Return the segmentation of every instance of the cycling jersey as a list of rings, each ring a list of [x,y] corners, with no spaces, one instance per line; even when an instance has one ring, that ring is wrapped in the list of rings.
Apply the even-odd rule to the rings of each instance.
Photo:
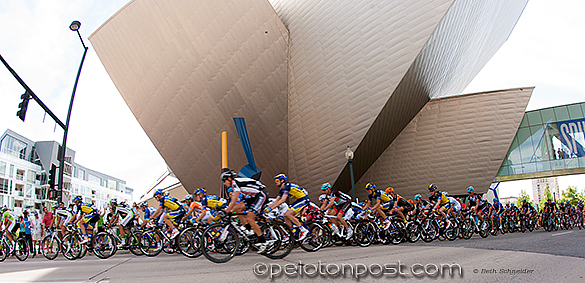
[[[151,219],[151,215],[153,215],[156,210],[156,208],[152,207],[147,207],[144,212],[144,218],[147,219]]]
[[[85,214],[88,215],[98,214],[98,211],[96,207],[92,204],[81,202],[77,207],[77,211],[80,212],[80,211]]]
[[[373,190],[373,193],[368,195],[368,198],[370,202],[373,202],[374,198],[375,199],[380,201],[380,203],[386,203],[392,201],[392,200],[391,196],[380,190]]]
[[[449,204],[450,201],[449,200],[446,193],[445,192],[437,191],[435,193],[430,196],[429,197],[429,201],[433,204],[435,204],[440,198],[440,205],[444,205]]]
[[[113,212],[112,212],[114,216],[118,215],[123,218],[120,222],[120,225],[124,226],[128,226],[134,218],[135,215],[133,210],[127,207],[123,206],[116,206]]]
[[[469,206],[472,207],[479,203],[479,207],[483,207],[487,202],[486,200],[481,197],[482,196],[474,193],[468,196]]]
[[[266,194],[264,185],[258,181],[250,178],[234,178],[234,180],[232,183],[232,188],[234,193],[240,193],[253,197],[262,192]]]
[[[162,196],[160,199],[160,207],[166,208],[169,210],[166,212],[180,211],[184,211],[184,209],[182,205],[176,198],[169,196]]]
[[[61,218],[61,223],[58,224],[67,224],[72,220],[74,213],[74,212],[64,207],[59,207],[55,209],[55,215],[60,216]]]
[[[2,216],[2,224],[3,226],[5,221],[7,222],[5,227],[6,231],[8,231],[12,233],[16,233],[19,227],[20,226],[16,225],[16,220],[15,222],[16,216],[10,211],[8,210],[4,212]]]
[[[451,207],[453,207],[454,211],[457,212],[461,210],[461,204],[455,198],[451,197],[447,197],[449,200]]]
[[[212,209],[216,209],[219,207],[224,207],[226,206],[228,202],[226,199],[213,195],[206,195],[202,198],[201,202],[201,206],[203,207],[207,207]]]
[[[278,196],[282,197],[282,196],[286,195],[290,195],[291,198],[299,200],[299,199],[308,198],[308,192],[304,189],[298,185],[293,183],[287,182],[284,186],[284,187],[279,190],[279,192]]]

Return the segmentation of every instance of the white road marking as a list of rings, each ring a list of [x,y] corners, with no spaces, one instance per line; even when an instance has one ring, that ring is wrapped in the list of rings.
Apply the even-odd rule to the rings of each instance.
[[[552,236],[556,236],[566,234],[572,233],[574,231],[569,231],[567,232],[563,232],[550,235]]]

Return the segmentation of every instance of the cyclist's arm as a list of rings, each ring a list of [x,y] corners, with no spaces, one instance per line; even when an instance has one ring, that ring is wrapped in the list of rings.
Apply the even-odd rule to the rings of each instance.
[[[287,200],[289,194],[287,193],[282,194],[284,195],[280,195],[276,197],[274,202],[271,203],[268,207],[268,208],[273,209],[277,208],[279,206]]]
[[[335,202],[335,199],[333,198],[331,198],[329,202],[325,208],[325,209],[322,210],[326,211],[332,207]]]
[[[372,208],[373,211],[376,211],[381,205],[381,199],[379,198],[377,198],[376,203]]]
[[[152,219],[156,219],[157,218],[161,215],[162,215],[163,211],[163,207],[161,206],[159,206],[156,211],[152,214],[150,218]]]
[[[238,190],[236,195],[236,191],[234,191],[231,196],[231,199],[229,204],[225,211],[228,212],[232,212],[238,200],[239,196],[242,193],[240,192]]]

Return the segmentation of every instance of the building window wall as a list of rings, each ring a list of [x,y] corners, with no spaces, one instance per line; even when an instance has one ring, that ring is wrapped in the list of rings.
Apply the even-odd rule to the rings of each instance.
[[[26,159],[26,151],[27,145],[26,143],[8,135],[7,134],[1,142],[1,150],[2,152],[13,156],[22,159]]]

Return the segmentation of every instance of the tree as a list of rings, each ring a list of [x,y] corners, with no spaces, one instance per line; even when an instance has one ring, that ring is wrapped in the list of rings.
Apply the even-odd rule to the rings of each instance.
[[[540,202],[539,206],[540,210],[544,209],[544,205],[547,200],[553,198],[548,186],[548,184],[544,192],[543,197]]]
[[[517,202],[517,207],[522,207],[523,200],[526,200],[530,205],[531,203],[530,196],[527,194],[525,190],[521,190],[521,191],[518,197]]]
[[[566,190],[562,191],[562,196],[560,200],[562,202],[564,202],[569,201],[571,205],[577,205],[580,198],[581,197],[583,197],[583,194],[577,192],[577,188],[573,186],[569,186]]]

